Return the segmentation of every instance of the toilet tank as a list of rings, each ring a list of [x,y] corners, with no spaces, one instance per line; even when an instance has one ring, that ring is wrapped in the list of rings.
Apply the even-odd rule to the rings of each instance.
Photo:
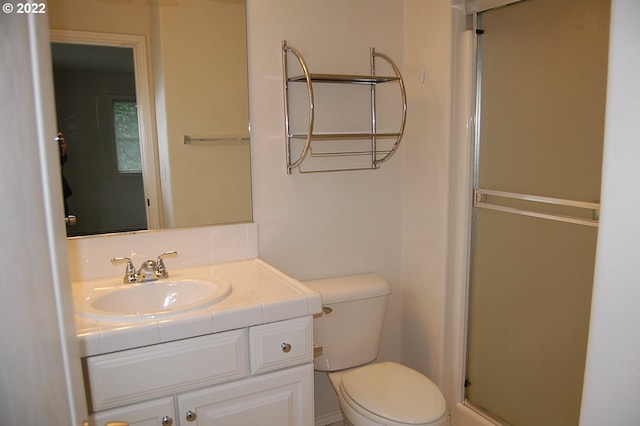
[[[304,284],[321,295],[323,312],[315,317],[313,323],[314,344],[322,346],[322,354],[314,359],[314,368],[319,371],[336,371],[372,362],[377,356],[388,297],[391,292],[391,285],[381,277],[375,274],[355,275],[307,281]]]

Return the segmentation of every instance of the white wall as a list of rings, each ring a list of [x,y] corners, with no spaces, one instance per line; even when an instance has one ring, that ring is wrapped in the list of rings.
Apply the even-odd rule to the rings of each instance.
[[[378,170],[299,175],[296,170],[290,175],[286,174],[281,52],[281,40],[301,51],[312,71],[332,73],[369,73],[369,47],[387,54],[400,66],[403,62],[403,3],[393,0],[326,0],[248,0],[248,35],[254,219],[259,225],[260,257],[294,277],[305,279],[375,271],[393,284],[393,294],[387,316],[380,358],[400,359],[400,296],[402,159],[404,146],[424,142],[411,137],[406,138],[398,153]],[[336,408],[335,401],[324,403],[323,395],[330,399],[333,395],[322,374],[317,374],[316,415]],[[350,101],[339,94],[335,97],[338,104]]]
[[[4,425],[46,425],[59,426],[78,425],[87,415],[78,345],[76,340],[65,246],[61,184],[57,146],[53,139],[56,133],[47,15],[22,15],[0,13],[0,60],[3,70],[3,77],[0,82],[0,127],[10,149],[7,155],[0,156],[0,236],[0,340],[0,422]]]
[[[149,259],[155,259],[162,251],[176,250],[179,256],[167,260],[167,268],[172,269],[180,269],[216,263],[221,263],[254,258],[258,256],[257,224],[253,223],[177,228],[127,233],[105,234],[80,238],[67,238],[66,243],[71,281],[82,281],[117,276],[123,273],[124,265],[110,263],[112,257],[129,257],[136,266]]]
[[[640,4],[635,0],[613,0],[610,39],[609,72],[602,185],[602,204],[592,305],[592,311],[580,424],[585,426],[606,424],[635,425],[640,424],[640,406],[637,400],[637,390],[640,379],[640,341],[638,337],[640,326],[640,279],[638,273],[638,265],[640,258],[640,223],[637,218],[640,207],[640,193],[637,188],[640,177],[638,163],[640,148],[637,119],[640,114],[640,81],[637,77],[640,66],[640,51],[637,46],[640,35],[640,28],[637,23],[640,18]]]
[[[402,264],[403,279],[402,324],[402,361],[428,375],[439,385],[443,384],[442,375],[447,253],[448,213],[452,93],[452,12],[451,1],[445,0],[430,1],[406,0],[405,5],[405,25],[404,32],[405,70],[410,107],[408,121],[413,124],[407,130],[408,143],[405,148],[403,187],[402,238],[403,253]],[[424,83],[417,77],[424,71]]]
[[[249,50],[252,144],[252,163],[255,220],[260,224],[261,256],[298,278],[304,279],[356,272],[377,271],[394,281],[398,280],[400,252],[399,239],[400,186],[401,154],[389,161],[380,170],[306,175],[286,175],[281,55],[281,40],[285,39],[302,52],[312,70],[323,72],[368,73],[369,47],[374,46],[402,64],[402,9],[392,0],[365,0],[339,1],[288,0],[248,1]],[[337,98],[337,105],[346,100]]]

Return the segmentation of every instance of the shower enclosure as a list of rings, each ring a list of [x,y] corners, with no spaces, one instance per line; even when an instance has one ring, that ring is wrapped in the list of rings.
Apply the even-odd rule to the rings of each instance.
[[[578,424],[586,350],[598,220],[607,71],[609,0],[525,0],[476,14],[477,56],[476,129],[474,168],[474,192],[465,391],[466,403],[497,421],[517,426],[566,426]]]

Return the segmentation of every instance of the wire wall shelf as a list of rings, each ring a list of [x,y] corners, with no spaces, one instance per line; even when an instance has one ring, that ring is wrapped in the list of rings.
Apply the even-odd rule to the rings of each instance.
[[[300,173],[309,173],[376,169],[395,154],[403,137],[406,122],[407,106],[405,85],[398,67],[388,56],[370,48],[370,74],[365,75],[355,74],[333,74],[311,73],[307,64],[300,52],[283,41],[282,46],[283,85],[285,114],[287,173],[291,174],[295,168]],[[369,106],[370,128],[366,131],[336,132],[319,131],[315,130],[316,118],[316,104],[315,93],[317,84],[338,84],[361,85],[369,88]],[[378,118],[376,88],[380,84],[398,84],[401,107],[400,121],[397,129],[378,131]],[[294,108],[290,89],[293,84],[306,84],[307,111],[305,131],[292,132],[292,112]],[[302,168],[303,164],[311,158],[339,158],[338,162],[325,167]],[[376,60],[383,60],[393,71],[393,75],[376,75]],[[289,56],[293,57],[301,70],[301,74],[291,75],[289,68]],[[350,161],[349,158],[368,157],[368,161]],[[353,141],[349,144],[341,144],[340,141]],[[299,105],[294,106],[299,109]]]

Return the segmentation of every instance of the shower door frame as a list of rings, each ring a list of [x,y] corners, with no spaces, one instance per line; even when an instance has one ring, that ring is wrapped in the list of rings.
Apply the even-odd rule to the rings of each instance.
[[[447,289],[445,332],[445,358],[444,375],[449,383],[443,389],[448,397],[450,413],[454,424],[464,424],[470,426],[480,426],[501,425],[500,421],[468,405],[465,396],[465,390],[469,280],[471,268],[471,245],[474,227],[472,226],[476,200],[477,177],[479,132],[479,77],[476,73],[479,67],[478,44],[475,32],[477,25],[476,18],[478,13],[521,0],[461,0],[453,2],[453,37],[452,42],[454,71],[454,101],[451,152],[451,171],[449,211],[451,211],[449,233],[450,243],[447,268]],[[600,206],[596,203],[586,203],[580,207],[597,210]],[[595,220],[584,224],[598,226]],[[556,203],[555,199],[541,201]]]

